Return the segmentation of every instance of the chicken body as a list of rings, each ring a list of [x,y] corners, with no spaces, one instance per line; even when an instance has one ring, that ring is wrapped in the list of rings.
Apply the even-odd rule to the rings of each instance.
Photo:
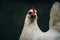
[[[56,14],[55,13],[57,12],[56,7],[54,5],[56,4],[53,4],[52,8],[51,8],[51,13],[50,13],[49,30],[47,32],[42,32],[39,28],[38,24],[37,24],[37,11],[36,10],[34,10],[35,12],[33,12],[33,9],[32,9],[28,11],[27,15],[26,14],[25,23],[24,23],[24,27],[23,27],[22,33],[19,39],[19,40],[60,40],[60,30],[58,31],[59,28],[58,29],[56,27],[60,27],[60,22],[59,23],[57,21],[59,18],[57,19]],[[55,8],[54,7],[55,7]],[[56,26],[57,25],[57,26]],[[55,27],[55,28],[54,28]]]
[[[35,14],[32,14],[36,16],[35,18],[34,16],[32,17],[30,12],[33,12],[32,8],[30,11],[29,9],[29,13],[26,15],[24,26],[23,31],[22,29],[22,33],[20,39],[21,40],[39,40],[40,36],[39,38],[40,30],[37,24],[37,15]],[[36,13],[36,9],[35,12]]]

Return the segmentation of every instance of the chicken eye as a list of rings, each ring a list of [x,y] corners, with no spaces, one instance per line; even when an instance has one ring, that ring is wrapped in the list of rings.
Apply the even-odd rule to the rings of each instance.
[[[29,12],[29,15],[33,14],[31,13],[33,12]]]

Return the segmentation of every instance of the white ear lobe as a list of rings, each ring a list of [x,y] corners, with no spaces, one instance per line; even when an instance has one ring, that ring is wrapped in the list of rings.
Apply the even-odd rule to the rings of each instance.
[[[37,10],[34,11],[37,13]]]

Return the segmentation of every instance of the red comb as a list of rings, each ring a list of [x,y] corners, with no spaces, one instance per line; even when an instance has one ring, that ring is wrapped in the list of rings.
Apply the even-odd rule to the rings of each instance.
[[[35,11],[33,10],[35,10],[33,5],[32,7],[33,13],[35,13]]]

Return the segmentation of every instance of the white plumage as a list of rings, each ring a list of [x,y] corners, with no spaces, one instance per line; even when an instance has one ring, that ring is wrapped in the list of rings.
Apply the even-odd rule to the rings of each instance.
[[[60,31],[60,3],[59,2],[55,2],[52,7],[51,10],[50,15],[50,19],[49,26],[56,30],[56,31]]]
[[[42,32],[39,28],[37,22],[37,11],[34,9],[29,10],[26,16],[23,30],[22,29],[22,33],[19,39],[20,40],[60,40],[60,37],[59,28],[57,29],[56,27],[60,27],[60,22],[57,20],[59,20],[59,16],[55,15],[59,12],[56,11],[58,11],[58,7],[59,3],[57,2],[55,3],[54,3],[51,9],[50,16],[49,26],[49,30],[46,32]],[[59,23],[58,24],[58,22],[59,22]]]

